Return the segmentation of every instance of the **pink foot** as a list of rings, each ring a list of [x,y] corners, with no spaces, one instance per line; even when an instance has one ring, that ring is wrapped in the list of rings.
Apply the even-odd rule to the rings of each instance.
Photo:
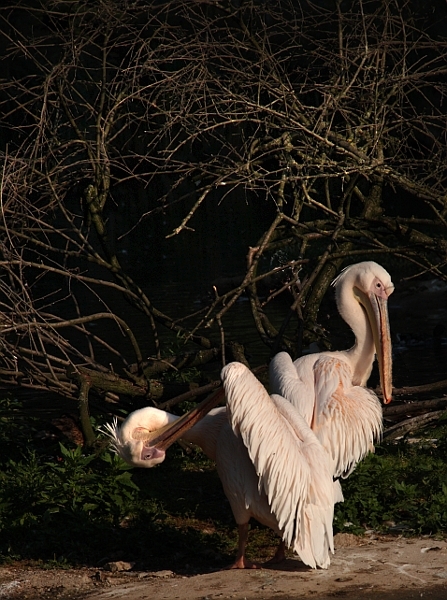
[[[261,566],[257,565],[246,558],[245,557],[241,557],[241,558],[236,559],[234,563],[230,566],[229,565],[228,569],[257,569],[262,568]]]

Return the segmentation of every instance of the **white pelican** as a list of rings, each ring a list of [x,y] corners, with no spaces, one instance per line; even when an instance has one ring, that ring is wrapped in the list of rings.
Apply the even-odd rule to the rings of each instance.
[[[391,343],[388,319],[387,301],[394,288],[389,273],[377,263],[369,261],[352,265],[343,270],[334,281],[337,305],[340,314],[353,331],[355,338],[354,346],[347,351],[324,352],[303,356],[294,362],[286,352],[279,352],[270,362],[270,390],[289,400],[299,411],[333,459],[333,477],[347,477],[363,457],[373,449],[374,440],[380,437],[382,429],[382,412],[380,403],[376,395],[365,387],[372,369],[375,352],[378,360],[383,399],[386,404],[391,401],[392,386],[391,379]]]
[[[239,538],[238,553],[232,568],[257,568],[245,556],[250,517],[253,517],[276,532],[283,540],[276,556],[277,561],[283,558],[284,544],[292,548],[304,563],[312,567],[328,568],[333,547],[332,521],[335,500],[330,458],[297,410],[286,400],[278,396],[269,396],[264,387],[242,363],[231,363],[223,368],[221,375],[228,407],[215,408],[190,429],[172,432],[179,417],[150,407],[138,410],[130,414],[119,428],[116,423],[108,426],[108,434],[112,440],[112,447],[123,459],[135,466],[151,467],[163,460],[166,447],[178,436],[201,447],[208,457],[215,460],[224,491],[229,501],[238,526]],[[186,425],[189,419],[187,415],[181,418]]]

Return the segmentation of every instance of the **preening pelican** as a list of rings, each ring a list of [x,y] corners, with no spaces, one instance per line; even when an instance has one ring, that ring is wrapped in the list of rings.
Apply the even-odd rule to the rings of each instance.
[[[380,402],[375,394],[365,387],[371,372],[375,353],[378,361],[384,403],[391,402],[392,387],[391,376],[391,343],[388,318],[387,301],[394,288],[389,273],[377,263],[369,261],[351,265],[344,269],[334,281],[338,311],[355,334],[355,343],[349,350],[311,354],[300,358],[294,362],[286,352],[280,352],[270,362],[270,389],[288,400],[297,408],[322,444],[332,457],[334,477],[347,477],[363,457],[373,449],[374,441],[380,437],[382,429],[382,414]]]
[[[229,363],[221,373],[228,408],[215,408],[190,429],[172,434],[171,430],[178,418],[163,411],[149,407],[132,412],[120,427],[115,423],[107,429],[112,441],[112,446],[123,459],[136,466],[151,467],[164,460],[165,436],[169,436],[169,444],[177,436],[200,446],[207,455],[215,461],[224,491],[229,501],[238,526],[239,538],[238,553],[232,568],[251,568],[256,566],[245,558],[249,521],[253,517],[276,532],[287,546],[291,547],[308,566],[328,568],[333,550],[332,522],[335,497],[330,458],[300,414],[288,401],[278,396],[269,396],[264,387],[242,363]]]

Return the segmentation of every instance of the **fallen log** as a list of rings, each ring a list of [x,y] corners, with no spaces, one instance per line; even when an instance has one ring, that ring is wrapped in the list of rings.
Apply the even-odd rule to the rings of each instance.
[[[441,380],[433,383],[416,386],[407,386],[399,388],[393,388],[393,396],[406,395],[410,395],[430,393],[443,389],[447,389],[447,380]]]
[[[393,405],[393,404],[383,407],[383,418],[392,420],[400,417],[404,417],[408,415],[413,415],[417,413],[426,413],[434,410],[438,410],[443,408],[447,408],[447,397],[419,401],[414,399],[410,402],[406,402],[402,404]]]
[[[445,414],[445,410],[439,410],[420,415],[417,416],[398,423],[386,429],[383,435],[383,440],[390,441],[403,436],[408,433],[416,431],[425,427],[429,424],[440,419]]]

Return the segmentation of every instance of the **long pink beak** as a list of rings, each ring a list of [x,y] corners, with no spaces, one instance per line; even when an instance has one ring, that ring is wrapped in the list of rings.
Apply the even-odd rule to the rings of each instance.
[[[149,449],[164,451],[169,447],[177,440],[183,436],[186,431],[192,427],[199,421],[224,398],[225,394],[223,388],[219,388],[218,390],[209,396],[190,411],[175,421],[151,433],[154,435],[144,440],[144,448]]]

